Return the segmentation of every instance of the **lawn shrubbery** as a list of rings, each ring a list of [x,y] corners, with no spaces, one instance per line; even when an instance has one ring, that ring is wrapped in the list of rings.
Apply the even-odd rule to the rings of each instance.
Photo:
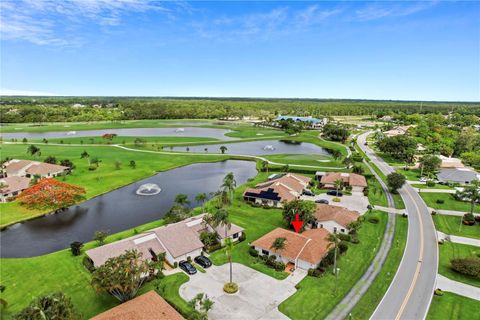
[[[372,217],[368,219],[369,222],[373,224],[377,224],[379,223],[379,219],[376,217]]]
[[[434,187],[435,186],[435,182],[430,180],[429,179],[426,183],[426,186],[430,187]]]
[[[264,262],[265,264],[266,265],[276,270],[277,271],[282,271],[284,270],[286,265],[281,261],[277,261],[275,255],[260,255],[257,250],[256,251],[254,247],[250,247],[249,249],[249,253],[252,257],[257,258],[257,260]]]
[[[438,204],[444,204],[445,202],[445,200],[443,199],[437,199],[436,202]]]
[[[460,258],[452,259],[451,262],[451,268],[455,271],[459,273],[479,279],[480,279],[480,258],[474,257],[467,257],[465,258]]]
[[[476,221],[475,216],[471,213],[467,213],[463,216],[462,221],[462,222],[464,225],[468,225],[470,226],[474,225]]]

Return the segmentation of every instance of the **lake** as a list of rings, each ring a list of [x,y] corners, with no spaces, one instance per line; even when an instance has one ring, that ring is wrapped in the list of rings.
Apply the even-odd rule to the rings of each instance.
[[[173,205],[175,196],[180,193],[187,194],[192,203],[192,207],[200,205],[193,200],[196,194],[204,192],[208,193],[218,191],[225,175],[230,172],[234,173],[238,185],[242,184],[257,174],[255,162],[231,160],[221,162],[194,164],[159,173],[153,176],[118,189],[71,207],[66,211],[56,214],[46,216],[14,225],[0,233],[0,254],[1,258],[28,257],[46,254],[66,248],[74,241],[89,242],[93,237],[96,230],[108,230],[110,234],[129,229],[162,218]],[[135,194],[139,186],[148,183],[155,183],[162,189],[158,195],[143,196]]]

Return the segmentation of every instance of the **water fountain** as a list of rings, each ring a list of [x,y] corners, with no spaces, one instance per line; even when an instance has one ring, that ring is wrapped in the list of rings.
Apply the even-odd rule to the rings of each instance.
[[[181,133],[185,131],[185,129],[183,128],[178,128],[174,131],[177,133]]]
[[[136,194],[139,195],[149,196],[158,194],[161,192],[161,188],[156,184],[152,183],[147,183],[142,185],[137,189]]]
[[[276,148],[272,145],[268,145],[264,146],[263,150],[268,151],[274,151],[275,149]]]

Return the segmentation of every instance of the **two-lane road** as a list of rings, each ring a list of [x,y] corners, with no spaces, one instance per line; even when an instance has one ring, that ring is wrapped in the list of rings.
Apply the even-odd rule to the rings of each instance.
[[[405,204],[409,222],[407,243],[402,260],[395,276],[388,290],[370,319],[405,319],[420,320],[425,318],[428,311],[435,287],[436,277],[438,266],[438,252],[436,232],[429,210],[421,197],[410,185],[406,184],[399,192]],[[366,138],[371,132],[360,134],[357,141],[360,147],[372,161],[385,175],[394,172],[393,168],[380,158],[365,144]]]

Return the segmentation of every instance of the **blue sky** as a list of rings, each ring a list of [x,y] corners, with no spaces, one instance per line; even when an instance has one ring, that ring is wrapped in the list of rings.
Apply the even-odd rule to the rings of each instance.
[[[157,2],[138,0],[9,1],[2,0],[1,5],[1,88],[3,94],[107,95],[158,96],[288,97],[480,101],[480,4],[476,2],[431,2],[421,1],[385,2]]]

